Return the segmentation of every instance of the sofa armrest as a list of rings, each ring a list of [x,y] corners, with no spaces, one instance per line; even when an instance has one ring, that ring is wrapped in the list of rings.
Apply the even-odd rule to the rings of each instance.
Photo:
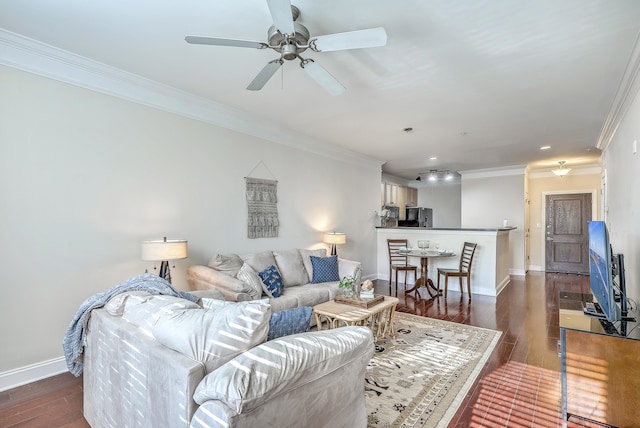
[[[355,278],[358,273],[359,269],[361,273],[361,263],[357,261],[348,260],[339,258],[338,263],[339,277],[342,278],[346,276],[351,276]]]
[[[365,327],[352,326],[324,331],[297,334],[283,337],[264,343],[245,352],[207,375],[198,386],[193,398],[196,403],[202,404],[210,400],[218,400],[237,414],[248,413],[265,404],[269,404],[273,399],[299,391],[302,387],[335,373],[350,365],[354,383],[359,384],[360,394],[364,393],[364,371],[374,352],[374,343],[371,330]]]
[[[206,290],[215,289],[221,292],[224,296],[225,300],[230,301],[244,301],[252,299],[247,293],[250,287],[242,281],[207,266],[199,265],[188,266],[187,273],[187,279],[190,286],[191,290]]]

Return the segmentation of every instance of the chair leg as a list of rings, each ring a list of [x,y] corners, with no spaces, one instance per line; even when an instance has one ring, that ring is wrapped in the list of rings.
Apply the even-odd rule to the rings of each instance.
[[[437,274],[437,287],[438,293],[439,295],[440,287],[440,280],[441,274],[439,271]]]
[[[467,274],[466,278],[467,286],[468,295],[468,299],[471,300],[470,282],[470,274]]]
[[[398,295],[398,270],[396,270],[395,281],[395,286],[396,294],[396,298]]]
[[[445,281],[444,292],[444,296],[445,300],[447,298],[448,288],[448,280],[449,276],[445,274]]]

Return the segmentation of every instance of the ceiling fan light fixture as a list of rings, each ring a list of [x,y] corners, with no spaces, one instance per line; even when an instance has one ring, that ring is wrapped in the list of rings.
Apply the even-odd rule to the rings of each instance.
[[[553,169],[552,171],[556,176],[563,177],[567,175],[571,170],[571,168],[567,168],[565,165],[566,161],[559,161],[559,168]]]

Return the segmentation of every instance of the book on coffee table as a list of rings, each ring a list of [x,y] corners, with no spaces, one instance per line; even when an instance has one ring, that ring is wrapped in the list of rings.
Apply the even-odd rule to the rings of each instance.
[[[359,298],[361,299],[354,298],[350,298],[343,296],[336,296],[335,302],[340,303],[352,305],[360,307],[367,308],[371,307],[385,300],[383,295],[374,295],[374,298]]]

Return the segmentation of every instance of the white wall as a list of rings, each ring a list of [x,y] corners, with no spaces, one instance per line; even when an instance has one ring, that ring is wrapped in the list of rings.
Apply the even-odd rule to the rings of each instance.
[[[525,220],[524,200],[525,196],[525,181],[524,168],[487,171],[475,171],[462,172],[461,201],[461,228],[494,228],[502,227],[504,218],[508,221],[508,225],[518,227],[509,233],[509,242],[511,257],[511,274],[525,275],[525,236],[524,232]]]
[[[606,199],[603,203],[607,212],[606,219],[614,252],[625,254],[626,280],[628,288],[628,295],[637,302],[640,298],[640,199],[639,195],[640,183],[640,153],[633,153],[633,141],[640,141],[640,98],[636,93],[635,98],[617,131],[611,143],[605,149],[603,155],[603,168],[606,172]]]
[[[455,183],[444,183],[433,185],[427,184],[418,186],[418,206],[433,209],[433,227],[442,228],[456,228],[461,227],[461,182]]]
[[[0,245],[3,297],[0,301],[0,373],[62,357],[62,337],[78,305],[87,298],[153,266],[140,260],[140,243],[146,239],[168,238],[189,240],[189,259],[176,261],[172,274],[176,288],[187,289],[185,267],[206,262],[216,252],[322,247],[321,232],[337,230],[347,233],[348,243],[339,249],[341,256],[362,261],[365,274],[376,273],[374,211],[379,208],[380,166],[370,162],[346,163],[239,133],[10,68],[0,67]],[[281,225],[279,238],[250,240],[246,236],[246,203],[244,195],[244,178],[262,160],[267,167],[255,170],[258,177],[270,178],[269,170],[278,181],[278,207]]]

